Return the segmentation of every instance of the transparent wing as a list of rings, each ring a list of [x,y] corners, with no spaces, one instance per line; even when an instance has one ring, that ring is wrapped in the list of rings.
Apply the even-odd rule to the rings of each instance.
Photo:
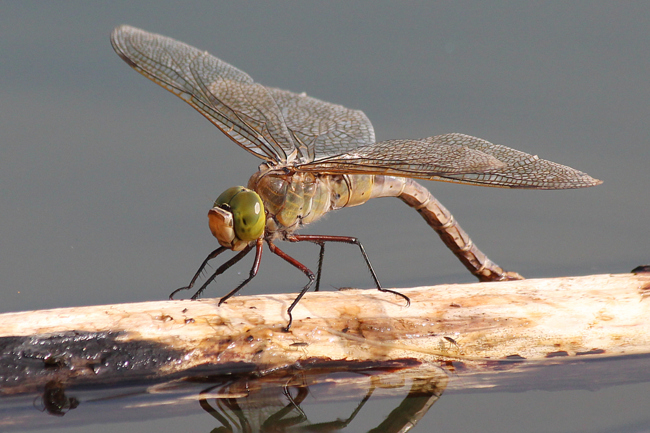
[[[280,108],[288,128],[291,132],[294,140],[298,142],[304,150],[301,154],[306,158],[302,161],[310,161],[322,157],[343,153],[361,146],[369,145],[375,142],[374,130],[370,121],[362,111],[354,110],[338,105],[326,102],[301,94],[297,94],[284,90],[272,88],[267,88]]]
[[[291,162],[295,159],[302,162],[310,161],[319,156],[341,153],[374,142],[374,132],[371,123],[363,112],[284,90],[266,87],[254,82],[250,76],[226,62],[188,45],[160,35],[150,33],[128,26],[121,26],[112,31],[111,40],[115,51],[134,69],[189,103],[235,142],[260,158],[278,163]]]
[[[111,34],[111,42],[118,55],[137,71],[189,103],[235,142],[257,156],[269,161],[284,162],[295,150],[295,146],[282,117],[281,110],[265,87],[254,82],[251,77],[238,69],[200,50],[167,37],[150,33],[128,26],[119,26]]]
[[[375,143],[372,125],[363,112],[349,109],[300,94],[262,86],[245,73],[207,53],[175,40],[128,26],[121,26],[112,31],[111,40],[115,51],[133,68],[189,103],[235,142],[258,157],[279,164],[295,163],[299,170],[333,173],[389,174],[408,177],[492,186],[545,189],[575,188],[602,183],[579,171],[516,150],[462,134],[448,134],[417,140],[392,140]]]
[[[543,189],[562,189],[586,187],[603,183],[582,172],[502,145],[496,145],[482,139],[462,134],[453,133],[416,140],[389,140],[361,147],[346,153],[321,158],[311,162],[298,165],[298,170],[342,174],[381,174],[498,187]]]

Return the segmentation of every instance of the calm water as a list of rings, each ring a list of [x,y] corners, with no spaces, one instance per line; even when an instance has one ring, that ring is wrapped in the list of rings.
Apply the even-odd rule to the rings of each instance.
[[[435,431],[554,431],[563,432],[586,431],[647,431],[650,427],[650,421],[642,398],[650,389],[647,383],[634,383],[626,374],[647,379],[646,367],[648,360],[644,358],[602,362],[580,361],[579,366],[561,365],[538,367],[537,374],[527,374],[488,393],[459,393],[464,387],[462,374],[453,375],[447,383],[447,375],[432,371],[429,380],[400,379],[400,373],[373,372],[316,374],[305,372],[279,372],[276,378],[265,378],[263,382],[205,376],[165,383],[136,384],[103,388],[52,388],[44,395],[25,395],[3,398],[0,410],[0,423],[5,431],[44,429],[51,431],[177,431],[208,431],[229,427],[236,431],[331,431],[334,426],[346,431],[399,431],[388,426],[405,426],[405,420],[419,421],[412,431],[420,432]],[[581,377],[570,374],[577,371],[589,372]],[[592,374],[597,384],[589,384],[588,374]],[[332,386],[334,380],[343,381],[344,385]],[[616,382],[629,384],[616,386]],[[572,385],[567,389],[567,379]]]
[[[533,277],[625,272],[650,260],[647,252],[648,186],[649,38],[646,19],[650,6],[594,2],[541,5],[471,2],[405,8],[377,2],[298,7],[282,3],[249,7],[200,3],[182,9],[164,2],[139,3],[138,7],[96,6],[74,1],[58,5],[25,2],[4,4],[0,24],[0,100],[2,140],[0,147],[0,286],[3,296],[1,312],[164,299],[171,290],[186,284],[207,253],[216,247],[207,227],[207,210],[216,196],[229,185],[244,184],[260,162],[232,144],[191,108],[129,69],[111,50],[107,35],[115,25],[126,23],[191,43],[243,69],[261,83],[300,92],[367,112],[379,139],[423,137],[448,132],[467,133],[572,166],[606,182],[588,190],[548,192],[514,191],[435,183],[426,184],[453,213],[483,251],[503,267]],[[647,428],[647,383],[594,390],[536,391],[514,394],[444,394],[424,418],[431,424],[416,431],[516,431],[642,431]],[[385,287],[473,281],[416,213],[397,200],[385,199],[333,214],[304,233],[355,235],[362,240]],[[98,416],[99,425],[75,424],[75,417],[89,416],[84,404],[61,418],[48,417],[49,430],[175,431],[191,425],[196,432],[215,429],[214,420],[197,406],[186,406],[172,417],[120,420],[121,401],[94,406],[112,416]],[[372,286],[355,249],[337,245],[328,249],[324,286]],[[304,277],[267,253],[258,278],[247,289],[248,293],[292,292],[302,286]],[[391,410],[385,399],[369,400],[349,431],[367,431],[378,416]],[[240,281],[250,263],[244,263],[211,288],[214,297]],[[316,265],[317,248],[288,246],[287,251]],[[34,428],[46,416],[33,410]],[[347,416],[344,408],[329,419]]]

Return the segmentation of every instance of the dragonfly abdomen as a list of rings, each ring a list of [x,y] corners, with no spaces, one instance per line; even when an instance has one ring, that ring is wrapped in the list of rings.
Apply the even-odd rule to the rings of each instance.
[[[447,246],[465,266],[469,271],[482,281],[495,281],[523,279],[518,273],[506,271],[488,258],[473,242],[448,210],[422,185],[410,178],[390,176],[376,176],[373,190],[372,197],[398,197],[408,205],[417,210],[431,228],[433,228]]]

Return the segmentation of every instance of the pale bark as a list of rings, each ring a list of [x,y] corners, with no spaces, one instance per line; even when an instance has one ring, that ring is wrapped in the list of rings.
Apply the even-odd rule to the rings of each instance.
[[[309,362],[336,361],[354,363],[370,361],[379,363],[412,360],[430,365],[462,365],[470,372],[491,370],[497,360],[516,365],[650,353],[650,300],[645,298],[650,289],[650,274],[620,274],[485,283],[444,285],[399,290],[412,300],[408,309],[401,298],[374,290],[350,290],[307,294],[294,311],[294,322],[289,332],[283,331],[288,319],[286,310],[296,294],[241,296],[217,307],[218,299],[204,299],[197,301],[166,301],[70,308],[1,314],[0,333],[6,351],[16,358],[42,359],[46,364],[71,370],[70,378],[95,378],[99,372],[114,369],[124,372],[137,367],[140,375],[162,377],[202,365],[220,367],[245,366],[258,374]],[[126,366],[113,355],[118,352],[130,359]],[[5,337],[14,337],[17,347],[10,348]],[[91,351],[105,354],[93,357]]]

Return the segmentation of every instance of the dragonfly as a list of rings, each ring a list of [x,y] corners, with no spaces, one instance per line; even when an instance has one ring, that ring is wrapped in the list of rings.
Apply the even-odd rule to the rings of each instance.
[[[219,306],[234,295],[257,275],[265,242],[272,252],[305,274],[309,280],[288,308],[287,332],[293,323],[293,309],[312,286],[319,290],[326,244],[331,242],[351,244],[358,247],[378,290],[391,293],[409,302],[407,295],[382,287],[363,246],[356,237],[300,234],[295,232],[331,211],[359,205],[377,197],[397,197],[418,212],[468,270],[481,281],[499,281],[523,279],[518,273],[504,270],[480,251],[450,213],[417,179],[441,181],[496,187],[536,189],[564,189],[588,187],[603,183],[583,172],[501,145],[461,133],[450,133],[419,139],[395,139],[376,142],[372,123],[363,112],[320,100],[306,95],[259,84],[244,72],[204,51],[173,39],[122,24],[111,33],[112,45],[118,55],[132,68],[190,104],[235,143],[263,161],[246,185],[227,188],[216,200],[208,213],[209,227],[220,246],[208,255],[188,285],[170,293],[170,300],[180,291],[192,289],[210,261],[227,250],[237,253],[217,269],[191,297],[196,300],[213,280],[254,250],[255,257],[247,278],[219,300]],[[317,274],[277,247],[276,241],[310,242],[320,246]]]

